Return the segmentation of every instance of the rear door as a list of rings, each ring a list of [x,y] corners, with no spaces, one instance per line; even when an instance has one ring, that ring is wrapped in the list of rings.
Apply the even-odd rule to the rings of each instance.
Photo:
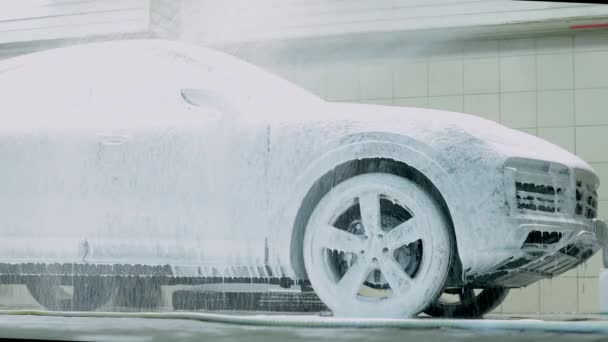
[[[93,116],[103,121],[97,125],[98,165],[94,179],[100,185],[92,208],[96,208],[97,225],[88,241],[91,248],[88,261],[98,263],[124,262],[161,265],[170,264],[177,275],[207,275],[254,276],[248,270],[254,265],[264,266],[267,233],[267,199],[266,182],[269,148],[269,126],[255,120],[247,120],[248,113],[231,105],[238,100],[226,94],[224,87],[239,80],[228,80],[214,75],[213,68],[185,59],[159,53],[108,59],[103,62],[120,75],[119,79],[110,72],[95,72],[92,106]],[[187,89],[197,89],[206,96],[194,105],[184,94]]]
[[[87,83],[88,67],[60,59],[52,54],[45,59],[21,64],[17,63],[0,75],[1,110],[0,139],[0,180],[2,184],[0,192],[0,230],[2,234],[0,241],[0,261],[5,262],[45,262],[50,260],[61,263],[72,262],[82,256],[83,234],[92,219],[84,208],[87,204],[84,200],[92,190],[83,176],[95,168],[96,142],[82,129],[90,103],[91,86]],[[67,70],[62,65],[71,66]]]
[[[74,63],[56,62],[59,66],[68,65],[69,69],[48,65],[1,83],[14,99],[9,107],[16,118],[12,125],[2,126],[0,158],[3,164],[0,174],[6,185],[0,199],[1,230],[4,236],[1,241],[0,260],[21,262],[172,265],[178,275],[213,275],[246,276],[253,265],[264,266],[268,236],[267,211],[267,169],[270,150],[268,125],[245,118],[250,113],[236,112],[213,103],[192,105],[182,98],[182,90],[188,88],[206,89],[219,96],[206,68],[181,59],[145,51],[126,55],[94,53],[82,60],[76,58]],[[38,82],[33,86],[10,87],[15,82]]]

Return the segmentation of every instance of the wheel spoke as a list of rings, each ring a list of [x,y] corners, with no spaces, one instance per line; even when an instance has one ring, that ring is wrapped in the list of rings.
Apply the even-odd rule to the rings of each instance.
[[[423,231],[421,227],[417,224],[418,221],[414,218],[410,218],[410,219],[400,224],[396,227],[391,230],[387,235],[387,239],[390,249],[394,249],[406,245],[423,238]]]
[[[359,197],[359,203],[361,215],[363,226],[367,234],[371,234],[375,235],[382,234],[382,230],[380,224],[380,202],[379,197],[377,193],[367,193]]]
[[[365,279],[368,275],[370,271],[368,264],[362,261],[358,260],[348,269],[346,273],[338,283],[337,285],[338,287],[339,293],[344,294],[350,297],[353,297],[357,295]]]
[[[385,279],[387,280],[390,287],[396,294],[405,292],[410,288],[412,281],[411,277],[405,272],[399,263],[392,258],[388,257],[380,263],[380,269]]]
[[[321,248],[327,248],[329,249],[358,254],[362,250],[364,250],[364,240],[363,236],[353,234],[337,228],[328,224],[317,232],[315,244]]]

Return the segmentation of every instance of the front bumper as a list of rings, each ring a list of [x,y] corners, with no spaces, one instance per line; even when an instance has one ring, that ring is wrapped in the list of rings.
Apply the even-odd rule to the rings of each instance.
[[[555,277],[578,266],[587,260],[603,247],[604,264],[608,266],[608,228],[604,220],[594,219],[549,224],[549,222],[529,221],[519,227],[530,232],[528,239],[516,250],[512,250],[512,255],[485,272],[468,276],[466,282],[469,286],[480,287],[502,286],[511,288],[523,287],[545,278]],[[535,235],[540,235],[539,239],[531,239]]]

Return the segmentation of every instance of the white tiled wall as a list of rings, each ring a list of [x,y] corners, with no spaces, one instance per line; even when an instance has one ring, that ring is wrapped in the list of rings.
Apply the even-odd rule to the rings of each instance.
[[[529,38],[452,42],[428,48],[429,53],[412,57],[395,55],[356,59],[326,63],[305,63],[281,67],[280,74],[331,101],[350,101],[420,107],[428,107],[472,113],[541,137],[577,154],[592,164],[599,174],[604,183],[608,185],[608,71],[608,31],[596,31]],[[507,313],[594,312],[598,310],[597,278],[602,259],[597,255],[584,265],[557,278],[543,281],[523,289],[513,290],[503,305],[496,310]],[[608,190],[600,189],[600,216],[608,219]]]

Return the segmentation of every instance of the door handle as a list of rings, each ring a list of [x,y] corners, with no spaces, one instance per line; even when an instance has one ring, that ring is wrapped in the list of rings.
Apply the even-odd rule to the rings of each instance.
[[[121,145],[132,140],[132,136],[124,134],[97,134],[100,143],[107,146],[120,145]]]

